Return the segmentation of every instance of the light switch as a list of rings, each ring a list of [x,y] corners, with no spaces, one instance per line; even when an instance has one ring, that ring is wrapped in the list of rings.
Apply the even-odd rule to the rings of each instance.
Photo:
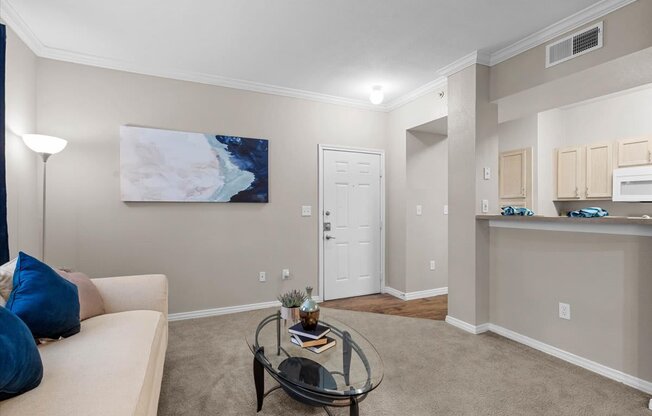
[[[421,216],[422,214],[422,205],[416,205],[416,214],[417,216]]]
[[[302,217],[310,217],[311,215],[311,206],[302,206],[302,210],[301,213]]]
[[[482,212],[484,213],[488,213],[489,211],[489,201],[485,199],[483,200],[482,201]]]
[[[491,176],[491,169],[488,167],[483,168],[484,180],[490,180]]]
[[[444,205],[443,211],[444,215],[448,215],[449,213],[449,207],[448,205]]]

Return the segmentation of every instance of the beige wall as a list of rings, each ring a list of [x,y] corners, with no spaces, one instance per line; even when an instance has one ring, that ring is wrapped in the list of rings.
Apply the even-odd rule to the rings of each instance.
[[[387,263],[386,268],[387,274],[386,285],[403,292],[407,290],[406,276],[407,234],[406,214],[408,209],[406,202],[407,198],[406,136],[408,130],[434,120],[440,119],[448,114],[447,92],[446,87],[441,87],[445,94],[442,99],[437,91],[423,96],[389,113],[387,129],[387,156],[386,161],[387,209],[386,214],[388,219],[386,240],[387,244]]]
[[[415,131],[407,131],[406,162],[407,171],[406,226],[406,293],[448,286],[448,229],[447,218],[442,209],[447,204],[448,186],[448,155],[447,136]],[[422,205],[422,215],[416,215],[416,205]],[[430,270],[430,260],[435,260],[435,270]]]
[[[16,256],[19,249],[40,257],[41,210],[40,205],[40,196],[37,180],[38,165],[37,155],[24,145],[20,136],[26,133],[33,133],[36,129],[36,74],[37,58],[9,27],[7,33],[6,74],[6,94],[5,98],[6,108],[5,130],[6,136],[6,163],[8,227],[10,252],[11,256]]]
[[[652,47],[595,66],[526,90],[514,94],[499,100],[499,122],[509,121],[540,112],[557,108],[596,98],[652,83],[652,72],[650,68],[652,64]]]
[[[253,303],[274,300],[279,291],[311,285],[317,287],[318,260],[317,207],[317,155],[319,143],[372,148],[385,148],[387,114],[302,100],[140,75],[42,59],[38,66],[38,132],[68,138],[69,148],[49,160],[50,218],[48,249],[51,262],[85,271],[94,276],[146,273],[166,273],[170,281],[170,312],[179,312]],[[270,139],[270,204],[220,203],[122,203],[119,191],[119,126],[129,124],[177,130],[220,133]],[[301,205],[313,205],[313,217],[301,218]],[[291,270],[292,279],[282,283],[280,274],[283,267]],[[258,283],[258,271],[267,271],[267,283]]]
[[[652,1],[646,0],[640,0],[611,13],[599,20],[604,21],[604,44],[602,48],[547,69],[545,67],[545,53],[546,45],[555,41],[556,39],[522,53],[491,68],[491,100],[497,100],[595,66],[652,46],[652,26],[649,22],[652,11]],[[557,38],[561,38],[576,31],[572,31]]]
[[[489,199],[490,213],[498,212],[498,193],[496,175],[490,180],[484,181],[482,173],[483,167],[490,167],[493,173],[497,173],[498,153],[497,108],[489,102],[489,68],[481,65],[474,65],[450,76],[448,80],[449,94],[448,134],[449,156],[449,312],[450,316],[475,325],[486,323],[488,318],[489,297],[488,248],[488,234],[483,224],[476,223],[475,215],[481,212],[480,200]]]
[[[552,175],[556,167],[556,153],[555,149],[561,147],[564,140],[563,117],[562,111],[558,109],[554,109],[537,114],[538,146],[537,152],[538,156],[537,164],[538,176],[538,213],[542,215],[555,216],[559,214],[553,201],[556,196],[556,176]]]
[[[521,334],[642,379],[652,381],[652,280],[652,238],[599,234],[491,228],[491,322]],[[571,321],[563,320],[558,317],[558,302],[571,304]]]

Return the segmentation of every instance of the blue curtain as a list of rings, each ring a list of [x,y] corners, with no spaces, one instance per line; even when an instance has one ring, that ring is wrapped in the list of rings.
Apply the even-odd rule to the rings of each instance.
[[[4,127],[0,131],[0,264],[6,263],[9,259],[8,235],[7,218],[7,203],[5,157],[5,68],[6,46],[6,27],[0,24],[0,119]]]

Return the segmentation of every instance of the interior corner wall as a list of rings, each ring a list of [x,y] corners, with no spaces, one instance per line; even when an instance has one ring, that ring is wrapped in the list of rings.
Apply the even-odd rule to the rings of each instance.
[[[449,276],[448,315],[471,324],[476,324],[475,246],[476,222],[475,218],[476,212],[476,175],[475,166],[468,161],[475,161],[476,143],[476,65],[466,68],[448,77],[448,89],[449,93],[448,110],[449,169],[448,173],[449,183]]]
[[[386,240],[387,244],[386,267],[386,285],[401,292],[406,292],[408,288],[406,280],[407,232],[406,210],[407,186],[407,176],[406,157],[407,147],[406,140],[407,130],[420,125],[446,116],[448,112],[447,87],[442,87],[443,97],[439,97],[439,90],[425,95],[390,112],[387,125],[386,181],[387,225]]]
[[[482,174],[482,167],[492,167],[492,172],[497,173],[498,143],[497,107],[489,101],[489,68],[481,65],[472,65],[450,76],[448,80],[449,92],[448,138],[449,148],[449,315],[472,325],[488,323],[489,313],[489,231],[484,224],[477,224],[476,214],[480,213],[480,199],[489,199],[490,213],[498,212],[496,175],[485,181]]]
[[[170,312],[174,313],[272,301],[282,290],[318,285],[318,144],[385,149],[387,113],[130,73],[44,59],[40,59],[37,70],[38,94],[37,98],[38,132],[68,138],[68,148],[48,160],[49,219],[47,250],[50,263],[84,271],[93,277],[162,272],[168,276],[170,287]],[[270,202],[266,204],[244,203],[124,203],[120,199],[119,127],[126,124],[176,130],[256,137],[270,139]],[[313,217],[301,217],[301,205],[313,205]],[[290,268],[291,279],[281,281],[281,270]],[[267,271],[267,283],[258,282],[258,271]]]
[[[443,288],[448,287],[448,227],[447,218],[442,209],[448,202],[448,147],[447,136],[417,131],[407,131],[407,164],[406,229],[406,293]],[[421,214],[417,216],[416,209],[417,204],[423,208]],[[435,270],[430,270],[430,261],[435,261]]]
[[[10,254],[13,258],[21,250],[36,256],[40,256],[40,245],[41,223],[38,172],[38,156],[26,147],[22,142],[21,135],[27,133],[34,133],[36,129],[36,79],[37,57],[11,29],[7,26],[5,110],[6,166],[7,194],[7,216]]]

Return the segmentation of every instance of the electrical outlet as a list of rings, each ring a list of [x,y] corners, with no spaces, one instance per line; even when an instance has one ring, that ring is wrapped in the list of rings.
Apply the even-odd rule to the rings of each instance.
[[[444,205],[443,211],[444,215],[448,215],[449,213],[449,207],[448,205]]]
[[[416,214],[417,216],[421,216],[422,214],[422,205],[416,205]]]
[[[431,260],[429,265],[430,271],[435,270],[436,267],[435,260]]]
[[[290,270],[288,269],[283,269],[282,272],[282,280],[286,280],[290,278]]]
[[[571,318],[571,308],[569,304],[563,303],[559,303],[559,317],[563,319],[570,320]]]
[[[482,206],[481,208],[483,213],[488,213],[489,211],[489,201],[485,199],[483,200],[482,201]]]
[[[302,208],[301,215],[304,217],[310,217],[311,215],[311,206],[302,206]]]
[[[490,180],[491,176],[491,169],[489,167],[485,167],[483,170],[483,174],[484,180]]]
[[[264,272],[259,272],[259,282],[266,282],[266,272],[262,271]]]

